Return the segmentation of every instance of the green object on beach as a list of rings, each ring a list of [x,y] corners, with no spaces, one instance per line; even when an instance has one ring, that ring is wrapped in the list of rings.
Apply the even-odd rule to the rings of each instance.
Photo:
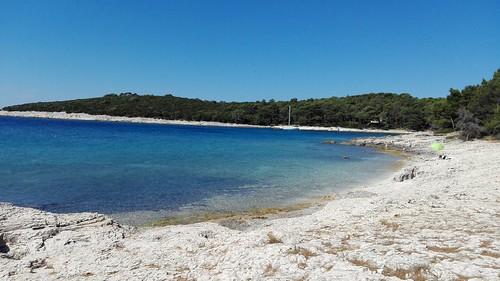
[[[444,144],[440,143],[433,143],[431,146],[433,150],[438,151],[443,150],[444,148]]]

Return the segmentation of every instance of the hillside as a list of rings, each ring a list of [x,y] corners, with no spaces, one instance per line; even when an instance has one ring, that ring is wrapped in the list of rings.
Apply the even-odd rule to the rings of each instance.
[[[98,98],[51,102],[41,102],[5,107],[6,111],[37,111],[99,114],[115,116],[140,117],[195,121],[212,121],[259,125],[273,125],[286,124],[288,119],[288,105],[292,105],[292,121],[293,125],[316,126],[337,126],[357,128],[377,127],[384,129],[401,128],[415,130],[432,129],[442,131],[471,129],[471,137],[483,135],[500,135],[500,71],[496,71],[491,80],[483,80],[481,84],[466,87],[462,90],[451,89],[447,98],[427,98],[419,99],[408,94],[374,93],[352,96],[302,100],[293,99],[288,101],[224,102],[209,101],[177,97],[171,95],[157,96],[132,93],[111,94]]]

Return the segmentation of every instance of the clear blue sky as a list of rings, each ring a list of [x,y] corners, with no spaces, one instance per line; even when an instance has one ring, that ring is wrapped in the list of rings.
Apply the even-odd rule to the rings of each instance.
[[[494,70],[500,68],[500,1],[443,1],[289,1],[256,1],[193,1],[185,0],[173,1],[75,0],[53,1],[0,0],[0,106],[26,102],[57,100],[98,96],[113,92],[131,91],[141,93],[166,94],[214,100],[241,101],[339,96],[373,92],[408,92],[418,97],[445,96],[450,87],[459,88],[491,77]]]

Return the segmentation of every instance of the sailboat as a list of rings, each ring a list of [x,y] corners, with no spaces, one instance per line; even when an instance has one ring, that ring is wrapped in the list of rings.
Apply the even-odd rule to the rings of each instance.
[[[286,130],[297,130],[299,129],[298,126],[292,126],[291,123],[291,105],[289,105],[288,108],[288,126],[282,126],[281,129]]]

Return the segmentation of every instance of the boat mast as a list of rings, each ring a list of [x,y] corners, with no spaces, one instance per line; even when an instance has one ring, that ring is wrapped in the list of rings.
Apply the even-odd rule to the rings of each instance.
[[[288,110],[289,108],[288,113],[288,126],[292,125],[291,124],[291,105],[289,105]]]

